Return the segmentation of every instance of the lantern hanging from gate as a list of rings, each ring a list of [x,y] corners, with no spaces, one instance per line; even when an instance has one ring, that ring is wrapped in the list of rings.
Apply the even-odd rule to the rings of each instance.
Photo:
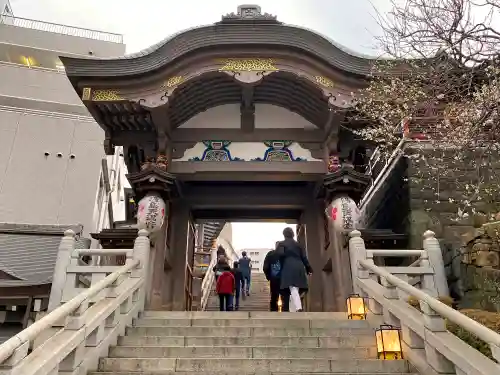
[[[137,225],[139,230],[142,229],[148,230],[147,231],[152,234],[158,232],[161,228],[163,224],[166,214],[166,205],[163,199],[159,195],[151,194],[147,195],[139,201],[137,213]]]
[[[346,230],[350,231],[358,228],[360,220],[360,213],[358,208],[354,200],[346,195],[342,195],[342,196],[335,198],[327,208],[326,207],[325,213],[332,223],[335,230],[341,232]]]

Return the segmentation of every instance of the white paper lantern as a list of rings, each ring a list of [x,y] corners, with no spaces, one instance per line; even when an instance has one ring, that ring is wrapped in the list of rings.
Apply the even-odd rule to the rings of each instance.
[[[137,217],[137,221],[138,229],[145,229],[150,233],[154,233],[159,231],[163,224],[165,218],[166,210],[166,205],[164,201],[160,196],[156,195],[148,195],[141,199],[138,205]]]
[[[353,230],[359,228],[360,218],[360,212],[354,200],[347,196],[341,196],[334,199],[330,205],[326,209],[326,214],[331,221],[335,230],[338,231],[348,231]]]

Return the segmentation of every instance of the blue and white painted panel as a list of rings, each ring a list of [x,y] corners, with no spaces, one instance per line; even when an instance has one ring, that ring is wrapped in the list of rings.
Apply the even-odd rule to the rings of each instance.
[[[268,161],[320,161],[322,160],[313,158],[310,151],[302,147],[298,143],[291,141],[277,141],[255,142],[236,142],[211,140],[197,143],[194,147],[187,149],[182,157],[174,160],[181,161]]]

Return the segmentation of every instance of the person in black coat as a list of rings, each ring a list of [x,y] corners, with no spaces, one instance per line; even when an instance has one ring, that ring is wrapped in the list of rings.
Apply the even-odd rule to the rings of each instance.
[[[284,240],[280,242],[277,247],[277,252],[281,260],[281,270],[280,289],[283,296],[284,294],[282,310],[289,311],[289,300],[286,296],[290,296],[296,308],[296,311],[302,311],[302,305],[300,295],[308,291],[308,281],[307,276],[313,272],[305,252],[299,243],[294,240],[294,233],[292,229],[288,227],[283,230]]]
[[[281,260],[279,255],[276,250],[280,242],[278,241],[275,249],[268,252],[264,260],[263,271],[266,277],[270,284],[270,311],[278,311],[278,301],[280,294],[281,268]]]

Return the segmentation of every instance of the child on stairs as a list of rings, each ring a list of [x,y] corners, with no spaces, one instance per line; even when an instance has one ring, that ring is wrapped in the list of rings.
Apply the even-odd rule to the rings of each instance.
[[[235,279],[230,267],[228,266],[221,270],[222,272],[217,279],[216,287],[216,291],[219,297],[219,307],[220,311],[232,311],[233,309],[232,303],[234,290],[235,290]]]

